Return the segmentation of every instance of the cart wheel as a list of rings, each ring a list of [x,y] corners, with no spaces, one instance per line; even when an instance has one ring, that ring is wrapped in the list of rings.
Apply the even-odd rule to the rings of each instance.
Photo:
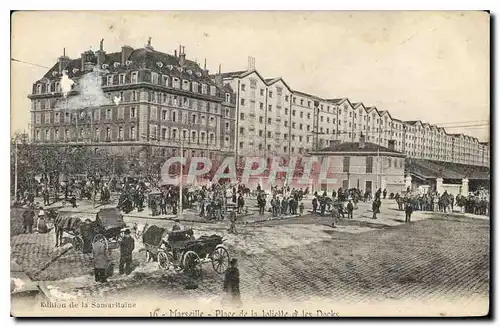
[[[182,264],[183,262],[183,267],[184,271],[192,277],[196,279],[200,279],[202,276],[202,267],[200,257],[193,251],[189,251],[184,254]]]
[[[73,248],[78,251],[81,251],[83,248],[83,239],[79,236],[77,236],[72,239]]]
[[[230,261],[229,254],[227,250],[224,246],[220,245],[218,245],[212,253],[211,255],[211,259],[213,268],[216,272],[220,274],[224,273],[229,266]]]
[[[159,268],[165,270],[169,270],[170,268],[173,264],[173,256],[170,252],[160,251],[159,251],[157,255],[158,259],[158,264]]]

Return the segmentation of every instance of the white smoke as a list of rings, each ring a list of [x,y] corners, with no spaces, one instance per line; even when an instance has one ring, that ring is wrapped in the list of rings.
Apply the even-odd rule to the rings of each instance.
[[[64,98],[67,98],[68,93],[72,90],[72,86],[74,85],[74,81],[68,77],[67,73],[65,72],[63,72],[63,76],[62,76],[60,84],[61,88]]]
[[[63,76],[61,80],[61,87],[65,98],[67,97],[67,101],[58,104],[56,108],[60,109],[72,110],[81,109],[87,107],[94,107],[113,104],[103,91],[101,83],[102,79],[101,74],[105,73],[107,72],[99,69],[95,69],[91,72],[87,73],[78,79],[76,83],[65,74]],[[71,92],[71,87],[73,84],[77,84],[72,88],[79,93],[75,96],[66,97],[70,90]]]

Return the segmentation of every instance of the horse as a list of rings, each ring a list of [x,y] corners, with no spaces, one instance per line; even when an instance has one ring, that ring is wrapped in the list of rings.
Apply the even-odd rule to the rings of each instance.
[[[62,246],[63,232],[67,232],[73,235],[78,235],[80,232],[80,227],[82,223],[81,218],[66,216],[58,215],[54,220],[54,225],[56,237],[56,242],[55,247]]]

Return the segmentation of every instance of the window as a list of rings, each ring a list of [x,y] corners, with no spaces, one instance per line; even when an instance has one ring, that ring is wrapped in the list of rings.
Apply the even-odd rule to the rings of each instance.
[[[138,73],[137,72],[133,72],[131,75],[131,83],[136,83],[138,82],[137,77],[138,77]]]
[[[175,139],[177,138],[177,129],[174,128],[172,131],[172,138]]]
[[[225,124],[225,128],[226,132],[229,132],[230,130],[230,126],[229,122],[226,122]]]
[[[123,127],[119,127],[118,134],[118,136],[119,140],[123,140]]]
[[[288,121],[284,121],[284,126],[287,127],[288,127]]]
[[[289,109],[285,108],[285,115],[288,115],[288,110]]]
[[[308,100],[307,106],[310,107],[311,102],[309,101]]]
[[[259,107],[262,111],[264,107],[264,104],[261,102],[259,103]]]
[[[288,102],[289,96],[287,95],[285,95],[285,102]]]
[[[162,110],[162,112],[161,119],[163,120],[167,120],[167,110]]]
[[[303,124],[301,124],[303,123],[299,124],[299,129],[302,130],[303,130]]]
[[[200,134],[200,138],[203,143],[205,140],[205,132],[201,132]]]
[[[292,128],[295,129],[296,127],[296,123],[294,122],[292,122]]]
[[[119,77],[119,84],[125,84],[125,74],[120,74]]]
[[[60,121],[60,114],[61,113],[58,112],[54,113],[54,119],[55,123],[59,123]]]
[[[176,113],[174,110],[172,113],[172,121],[175,122],[176,122]]]
[[[132,91],[132,101],[136,101],[137,99],[136,95],[136,91]]]
[[[244,144],[245,143],[241,142],[239,144],[240,149],[243,148]]]
[[[240,99],[240,104],[243,105],[245,105],[245,99],[243,98]]]
[[[185,90],[189,90],[189,81],[187,80],[183,80],[182,89]]]
[[[343,160],[343,172],[349,172],[350,166],[350,157],[344,157]]]
[[[157,118],[157,109],[156,107],[152,107],[151,109],[150,116],[151,119],[156,120]]]
[[[300,105],[303,106],[304,101],[302,98],[300,101]]]
[[[294,110],[292,110],[292,116],[295,116],[296,115],[296,111]]]
[[[267,137],[270,138],[272,137],[272,132],[270,131],[267,132]]]
[[[259,130],[259,137],[263,137],[263,130]]]
[[[106,112],[106,119],[109,120],[112,118],[112,113],[111,109],[107,109]]]
[[[261,115],[259,118],[259,123],[262,124],[264,123],[264,119]]]
[[[309,112],[307,115],[307,119],[310,119],[311,116]]]
[[[107,85],[113,85],[113,75],[108,75],[107,78]]]
[[[373,157],[366,157],[366,173],[373,173]]]
[[[246,90],[246,85],[245,84],[241,84],[241,90],[244,91]]]
[[[111,130],[108,126],[108,128],[106,128],[106,138],[109,139],[110,139],[111,135]]]
[[[225,97],[225,101],[228,103],[232,102],[230,101],[231,97],[229,93],[226,93]]]
[[[202,94],[207,94],[207,85],[206,84],[202,84]]]
[[[244,113],[240,113],[240,120],[244,120],[245,118],[245,117]]]
[[[269,91],[269,98],[272,98],[273,96],[273,92],[271,91]]]
[[[271,151],[271,146],[269,143],[267,146],[268,151]]]
[[[191,124],[192,122],[192,124],[196,124],[197,122],[197,116],[196,114],[192,114]]]
[[[268,118],[268,121],[267,121],[269,125],[273,122],[272,121],[271,118]]]
[[[133,125],[130,129],[130,138],[133,140],[135,140],[136,137],[135,132],[135,128]]]
[[[263,96],[264,94],[264,89],[260,89],[260,96]]]
[[[244,136],[244,128],[242,127],[240,127],[240,135],[243,136]]]
[[[296,97],[293,97],[292,101],[294,105],[296,102]]]
[[[191,134],[191,140],[192,142],[196,142],[197,140],[197,138],[196,131],[192,131]]]
[[[268,105],[268,111],[271,112],[272,110],[272,105]]]
[[[54,135],[55,140],[59,140],[59,131],[60,130],[56,129],[55,128]]]

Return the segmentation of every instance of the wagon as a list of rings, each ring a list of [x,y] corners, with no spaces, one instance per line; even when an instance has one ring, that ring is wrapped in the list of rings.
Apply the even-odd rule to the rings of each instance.
[[[177,271],[183,271],[189,273],[195,277],[201,277],[202,271],[202,264],[211,262],[214,271],[220,274],[224,273],[229,266],[230,259],[228,250],[223,244],[223,238],[217,235],[203,236],[191,241],[192,229],[168,232],[164,229],[153,225],[143,234],[143,241],[146,251],[147,261],[156,260],[160,269],[165,270],[172,268]]]
[[[123,216],[119,210],[113,206],[109,208],[104,208],[100,209],[96,216],[96,219],[94,225],[94,232],[95,234],[92,240],[92,243],[102,240],[104,241],[108,250],[114,249],[118,248],[121,235],[122,229],[126,228],[127,226],[123,220]]]

